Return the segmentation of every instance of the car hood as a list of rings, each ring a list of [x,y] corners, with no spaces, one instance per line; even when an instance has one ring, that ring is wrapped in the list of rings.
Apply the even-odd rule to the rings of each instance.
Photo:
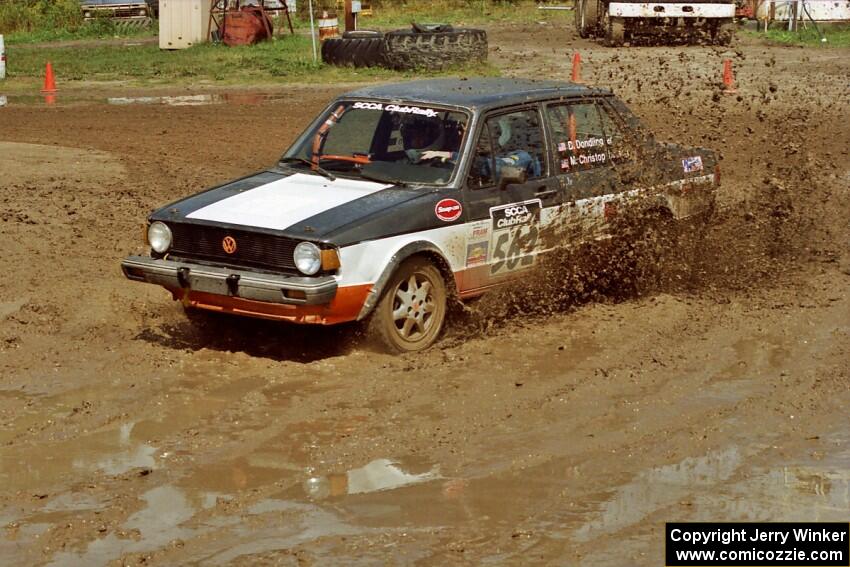
[[[231,227],[312,240],[327,240],[343,228],[364,218],[413,199],[422,194],[422,190],[414,190],[377,182],[337,177],[334,181],[318,175],[301,173],[288,174],[277,171],[265,171],[209,190],[171,204],[153,213],[150,220]]]

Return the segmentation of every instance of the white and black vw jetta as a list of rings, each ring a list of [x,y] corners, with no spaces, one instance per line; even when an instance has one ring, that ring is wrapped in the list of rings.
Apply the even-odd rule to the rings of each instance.
[[[370,87],[338,97],[300,136],[275,167],[177,201],[149,215],[150,256],[130,256],[121,263],[126,278],[165,286],[184,307],[301,323],[330,324],[369,319],[369,329],[392,351],[414,351],[433,345],[443,327],[449,297],[471,298],[530,269],[548,250],[604,235],[607,223],[640,194],[676,218],[698,214],[712,206],[717,179],[715,154],[709,150],[658,143],[610,91],[567,83],[506,79],[443,79]]]

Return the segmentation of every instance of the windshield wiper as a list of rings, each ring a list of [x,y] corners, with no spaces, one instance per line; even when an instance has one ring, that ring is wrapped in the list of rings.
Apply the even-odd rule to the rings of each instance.
[[[376,174],[373,172],[367,173],[361,169],[359,173],[361,177],[367,179],[380,182],[389,183],[401,186],[409,186],[410,183],[397,178],[387,176],[387,177]]]
[[[336,176],[309,160],[301,157],[290,156],[281,158],[278,162],[286,164],[298,163],[310,166],[311,170],[315,171],[331,181],[336,181]]]

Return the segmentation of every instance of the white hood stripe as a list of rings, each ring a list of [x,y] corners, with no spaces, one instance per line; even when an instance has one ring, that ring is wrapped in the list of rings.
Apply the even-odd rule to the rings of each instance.
[[[188,215],[186,218],[279,230],[283,230],[297,223],[328,210],[387,188],[392,186],[371,182],[338,178],[332,181],[320,176],[299,173],[249,190],[206,206]]]

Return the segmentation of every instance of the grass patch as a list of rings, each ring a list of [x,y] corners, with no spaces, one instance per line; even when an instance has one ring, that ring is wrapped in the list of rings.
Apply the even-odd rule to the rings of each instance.
[[[156,21],[150,27],[125,27],[118,25],[113,21],[105,18],[81,24],[77,27],[42,28],[29,31],[19,31],[8,34],[4,38],[7,45],[40,43],[75,40],[119,39],[124,38],[155,37],[158,31]]]
[[[313,61],[309,36],[285,36],[253,46],[237,47],[226,47],[222,45],[204,44],[183,50],[161,51],[157,45],[38,47],[19,44],[8,48],[7,74],[10,78],[41,77],[46,62],[50,60],[60,80],[97,81],[132,80],[139,82],[192,82],[198,80],[209,80],[231,83],[249,81],[318,82],[358,81],[456,74],[477,76],[498,74],[494,67],[478,64],[437,73],[401,73],[379,68],[354,69],[330,66]]]
[[[827,41],[823,42],[815,29],[810,25],[805,29],[801,27],[797,32],[775,29],[770,29],[766,32],[747,30],[748,35],[775,43],[804,46],[843,47],[850,47],[850,25],[828,25],[818,24]]]

